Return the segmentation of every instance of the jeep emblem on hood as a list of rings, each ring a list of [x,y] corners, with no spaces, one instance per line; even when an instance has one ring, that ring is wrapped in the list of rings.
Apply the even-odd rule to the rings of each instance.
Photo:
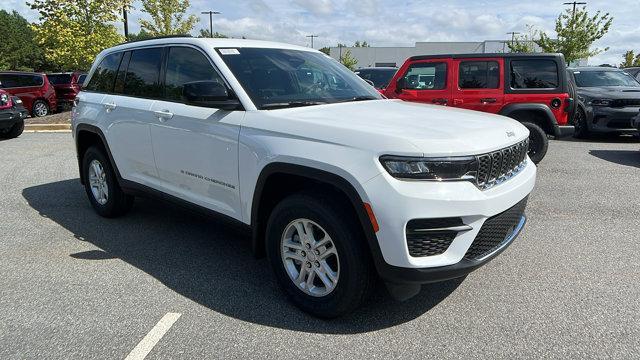
[[[511,131],[507,131],[506,133],[507,137],[515,137],[515,133]]]

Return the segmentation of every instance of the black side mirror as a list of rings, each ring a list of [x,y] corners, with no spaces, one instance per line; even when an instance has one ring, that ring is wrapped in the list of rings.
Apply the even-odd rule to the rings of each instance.
[[[406,89],[406,82],[404,77],[401,77],[397,79],[396,83],[396,87],[395,91],[398,93],[400,93],[405,87]]]
[[[236,110],[240,105],[239,100],[233,96],[230,95],[229,92],[225,86],[215,81],[210,81],[197,81],[184,84],[182,94],[187,104],[191,105],[214,108],[218,108],[224,110]]]

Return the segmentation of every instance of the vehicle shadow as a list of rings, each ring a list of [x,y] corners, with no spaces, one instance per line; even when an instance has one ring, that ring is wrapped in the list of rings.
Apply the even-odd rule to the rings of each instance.
[[[615,163],[621,165],[635,167],[640,168],[640,150],[590,150],[589,154],[598,158]]]
[[[72,254],[69,256],[84,261],[99,261],[105,259],[119,258],[152,276],[174,291],[217,312],[245,321],[268,326],[315,333],[344,334],[368,332],[401,324],[419,317],[446,298],[462,283],[462,279],[424,286],[419,295],[403,303],[391,299],[382,285],[367,303],[353,313],[341,318],[329,321],[314,318],[302,312],[289,303],[277,287],[266,259],[255,259],[251,252],[250,239],[247,233],[217,220],[201,216],[161,201],[146,199],[138,199],[129,215],[116,219],[100,218],[91,208],[78,178],[29,187],[23,190],[22,195],[33,209],[73,233],[76,239],[89,242],[101,249]]]
[[[563,138],[557,139],[558,141],[573,142],[603,143],[640,143],[639,137],[632,135],[606,134],[592,134],[589,138],[585,139],[580,139],[570,136]]]

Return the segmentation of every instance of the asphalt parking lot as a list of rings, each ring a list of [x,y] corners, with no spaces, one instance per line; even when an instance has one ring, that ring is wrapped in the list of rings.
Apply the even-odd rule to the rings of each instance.
[[[156,201],[139,199],[130,214],[120,219],[102,219],[93,212],[79,183],[73,143],[69,133],[26,133],[17,139],[0,141],[0,358],[124,359],[167,314],[174,314],[165,334],[150,350],[147,358],[404,358],[640,358],[640,205],[640,143],[632,139],[603,139],[588,142],[552,141],[548,155],[539,168],[538,181],[527,210],[529,220],[524,232],[506,252],[464,280],[425,286],[419,296],[403,303],[394,302],[381,289],[364,307],[348,317],[326,322],[306,315],[287,302],[276,286],[265,259],[253,259],[248,238],[233,228]]]

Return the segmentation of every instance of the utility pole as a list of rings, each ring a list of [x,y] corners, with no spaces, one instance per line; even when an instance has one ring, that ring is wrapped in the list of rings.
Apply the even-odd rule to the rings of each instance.
[[[579,2],[573,1],[575,2],[566,2],[562,4],[565,5],[572,5],[573,9],[572,10],[572,19],[575,15],[576,7],[578,5],[585,5],[588,3],[584,2]]]
[[[125,41],[129,41],[128,22],[127,5],[124,5],[123,8],[123,13],[124,31]]]
[[[204,11],[200,13],[203,14],[207,14],[209,15],[210,25],[210,37],[212,38],[214,37],[212,29],[212,16],[215,14],[221,14],[220,12],[216,11]]]
[[[511,34],[511,45],[513,45],[515,41],[515,35],[520,34],[519,32],[507,32],[507,34]]]
[[[344,46],[340,43],[338,44],[339,52],[339,61],[342,62],[342,48]]]
[[[309,35],[305,37],[311,38],[311,48],[314,48],[314,38],[318,37],[318,35]]]

